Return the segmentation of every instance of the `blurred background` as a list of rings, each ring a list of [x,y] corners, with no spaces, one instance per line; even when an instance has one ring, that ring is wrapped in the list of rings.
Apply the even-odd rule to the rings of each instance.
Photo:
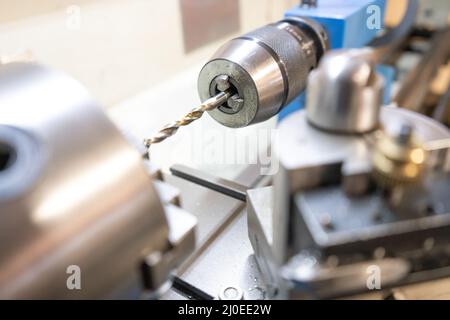
[[[270,22],[279,20],[287,9],[298,4],[298,0],[66,0],[18,0],[12,1],[0,0],[0,56],[3,60],[32,59],[67,73],[81,82],[109,114],[112,120],[123,129],[141,139],[155,132],[161,125],[174,120],[199,103],[196,86],[197,75],[202,66],[218,47],[228,39]],[[240,130],[226,129],[207,116],[164,144],[156,146],[151,159],[166,168],[175,162],[180,162],[207,170],[217,170],[217,164],[202,163],[192,158],[192,143],[209,144],[208,140],[215,139],[218,133],[242,139],[260,129],[274,127],[275,120]],[[393,27],[402,18],[406,0],[388,1],[386,24]],[[442,71],[441,79],[434,84],[437,90],[447,90],[448,71]],[[228,177],[234,177],[240,166],[223,166],[222,174]],[[436,15],[443,14],[446,20],[447,12],[426,12],[427,8],[421,8],[423,17],[437,19]],[[233,153],[235,149],[231,146],[222,152]]]

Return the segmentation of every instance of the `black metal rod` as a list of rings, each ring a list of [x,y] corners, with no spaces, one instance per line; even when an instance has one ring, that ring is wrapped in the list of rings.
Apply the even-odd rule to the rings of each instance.
[[[192,300],[212,300],[215,298],[214,297],[205,292],[198,288],[193,286],[187,282],[176,276],[173,276],[173,279],[172,288],[179,293],[184,296]]]
[[[203,172],[186,166],[180,165],[175,165],[170,168],[171,173],[175,176],[189,181],[218,192],[231,197],[238,200],[246,202],[246,195],[247,187],[246,187],[235,182],[220,178],[212,176]]]

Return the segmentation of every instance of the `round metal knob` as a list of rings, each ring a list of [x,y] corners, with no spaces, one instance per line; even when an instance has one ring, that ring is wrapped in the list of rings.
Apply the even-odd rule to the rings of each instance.
[[[307,116],[310,123],[320,129],[344,133],[365,133],[377,128],[379,120],[379,111],[382,104],[383,90],[383,78],[377,74],[373,65],[357,49],[330,53],[324,56],[317,69],[311,73],[308,81],[307,102]]]

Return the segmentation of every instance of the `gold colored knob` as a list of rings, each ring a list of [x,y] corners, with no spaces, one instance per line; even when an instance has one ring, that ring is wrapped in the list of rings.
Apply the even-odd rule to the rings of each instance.
[[[408,125],[404,125],[397,136],[394,136],[384,133],[382,137],[376,142],[373,155],[374,177],[379,184],[384,187],[392,187],[401,184],[413,184],[421,181],[423,174],[426,155],[425,151],[420,143],[413,133],[412,127]]]

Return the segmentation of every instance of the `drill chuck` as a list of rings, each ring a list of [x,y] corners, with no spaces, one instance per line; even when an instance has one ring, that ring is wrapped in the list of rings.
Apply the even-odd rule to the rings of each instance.
[[[320,25],[310,20],[299,18],[288,18],[276,23],[267,25],[230,41],[222,46],[205,65],[199,74],[198,85],[199,96],[203,101],[225,90],[233,93],[226,103],[215,109],[207,112],[218,122],[228,127],[238,128],[264,121],[275,115],[305,89],[309,72],[316,67],[320,58],[328,48],[327,34]]]

